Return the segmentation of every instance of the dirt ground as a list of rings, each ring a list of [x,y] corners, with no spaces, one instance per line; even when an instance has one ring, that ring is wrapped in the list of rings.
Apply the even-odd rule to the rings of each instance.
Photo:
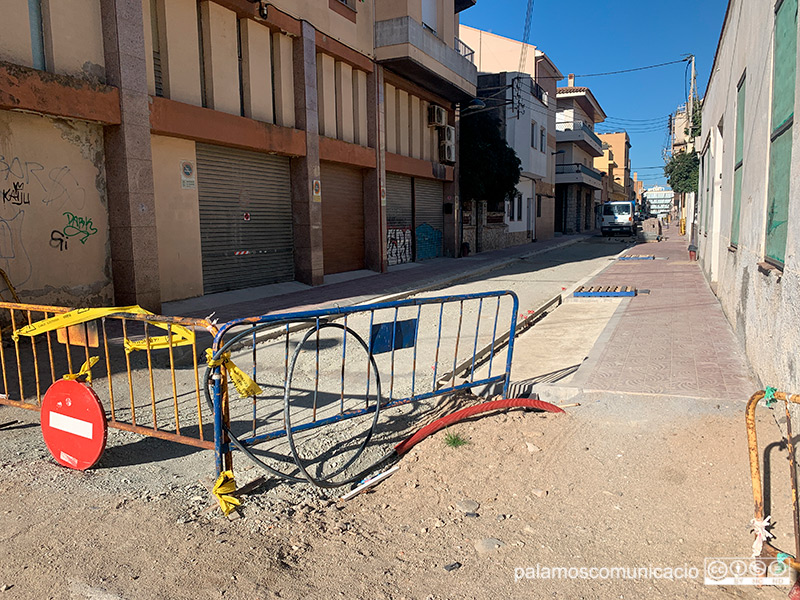
[[[199,483],[176,476],[180,462],[211,459],[207,452],[172,459],[168,469],[157,464],[117,465],[82,473],[59,468],[36,442],[34,426],[24,425],[3,433],[2,445],[7,482],[0,493],[3,508],[0,520],[5,554],[0,571],[2,597],[116,599],[161,598],[578,598],[705,597],[780,598],[786,592],[768,588],[709,588],[702,583],[704,557],[747,555],[751,541],[748,529],[751,506],[741,406],[675,399],[644,404],[626,395],[592,394],[563,416],[513,410],[458,424],[448,429],[470,441],[459,449],[446,446],[442,431],[418,445],[399,464],[401,469],[372,492],[343,503],[325,499],[305,483],[287,487],[283,501],[260,502],[264,492],[246,498],[242,518],[230,522],[216,510],[202,514],[211,501]],[[515,580],[515,569],[538,565],[555,567],[698,567],[699,580]],[[781,547],[789,548],[788,515],[778,515]],[[760,428],[765,444],[778,430],[767,413]],[[30,415],[14,409],[2,408],[3,419]],[[789,486],[773,482],[777,497]]]

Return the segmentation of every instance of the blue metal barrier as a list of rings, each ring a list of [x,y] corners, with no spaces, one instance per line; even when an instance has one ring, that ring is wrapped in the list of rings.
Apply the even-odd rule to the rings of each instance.
[[[309,474],[294,442],[294,435],[366,415],[372,415],[372,424],[359,448],[363,451],[377,425],[380,411],[478,386],[501,385],[503,399],[508,391],[519,304],[517,296],[510,290],[427,298],[413,298],[391,302],[269,315],[234,320],[221,325],[212,345],[214,361],[233,351],[238,366],[267,390],[243,400],[227,386],[224,366],[209,367],[205,389],[210,390],[214,413],[216,465],[218,472],[231,466],[231,452],[234,446],[271,472],[291,480],[308,480],[324,487],[333,487],[332,477],[350,467],[359,453],[332,475],[317,479]],[[258,444],[286,437],[300,477],[268,467],[249,450]],[[501,345],[506,345],[505,366],[499,369],[495,356]],[[294,378],[307,382],[308,388],[293,387]],[[305,422],[293,424],[295,414],[305,415]],[[423,366],[430,360],[432,374]],[[276,380],[274,385],[267,384],[270,377]]]

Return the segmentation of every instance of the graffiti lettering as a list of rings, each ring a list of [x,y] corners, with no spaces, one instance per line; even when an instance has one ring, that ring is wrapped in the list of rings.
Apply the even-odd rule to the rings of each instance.
[[[64,212],[63,215],[67,217],[68,224],[62,230],[63,235],[67,238],[77,236],[81,236],[79,240],[83,245],[89,237],[97,233],[98,230],[94,227],[91,219],[83,217],[77,216],[70,212]],[[52,243],[52,234],[51,241]]]
[[[25,204],[30,204],[29,194],[24,191],[24,182],[13,182],[11,187],[3,190],[2,193],[2,200],[4,205],[7,203],[18,206]]]
[[[42,203],[46,205],[53,205],[57,208],[61,208],[66,202],[71,202],[73,207],[79,210],[84,207],[86,198],[86,191],[78,182],[68,166],[58,166],[47,171],[41,163],[22,160],[16,156],[10,159],[0,154],[0,181],[16,180],[28,186],[27,194],[36,193],[42,193]]]
[[[68,249],[67,246],[68,242],[67,238],[62,231],[56,230],[52,230],[50,238],[50,246],[53,248],[58,248],[59,251],[63,251]]]
[[[389,265],[393,265],[411,262],[413,258],[412,255],[412,233],[410,228],[389,228],[387,234],[387,260]]]
[[[16,286],[22,286],[31,278],[32,266],[28,253],[23,243],[22,229],[26,211],[22,209],[18,209],[17,214],[11,218],[0,217],[0,265],[9,275]]]

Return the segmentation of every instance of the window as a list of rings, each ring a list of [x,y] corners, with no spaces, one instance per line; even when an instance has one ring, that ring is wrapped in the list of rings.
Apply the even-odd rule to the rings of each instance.
[[[536,217],[539,218],[542,216],[542,197],[541,195],[537,195],[537,200]]]
[[[703,214],[703,226],[702,228],[704,232],[708,232],[708,222],[710,191],[711,169],[711,160],[710,145],[704,153],[703,157],[705,181],[705,190],[703,196],[702,208]]]
[[[531,124],[531,147],[535,149],[537,145],[537,139],[538,131],[537,124],[534,120]]]
[[[508,205],[507,211],[508,219],[510,222],[515,220],[514,209],[515,211],[515,203],[512,197],[507,202],[507,207]]]
[[[28,0],[28,6],[30,26],[33,68],[40,70],[46,70],[46,65],[44,43],[43,22],[41,4],[41,0]]]
[[[438,15],[437,6],[438,0],[422,0],[422,24],[435,34],[438,29]]]
[[[523,198],[521,193],[518,193],[516,199],[517,209],[516,217],[517,222],[522,220],[522,215],[523,209],[522,211],[523,203]]]
[[[737,91],[737,103],[735,143],[734,162],[734,182],[731,231],[730,243],[732,247],[738,247],[740,224],[741,199],[743,168],[744,124],[746,88],[745,81],[745,75],[742,75]]]
[[[785,262],[788,213],[788,200],[790,189],[790,176],[794,101],[796,73],[797,33],[797,20],[798,0],[784,0],[776,6],[775,17],[772,92],[772,114],[769,165],[767,222],[765,252],[765,259],[780,266]]]
[[[153,53],[153,59],[155,95],[160,97],[164,97],[163,82],[163,75],[162,62],[160,48],[161,43],[160,36],[158,9],[156,0],[150,0],[150,11],[151,29]]]
[[[543,152],[547,151],[546,150],[546,131],[544,127],[540,127],[540,150]]]

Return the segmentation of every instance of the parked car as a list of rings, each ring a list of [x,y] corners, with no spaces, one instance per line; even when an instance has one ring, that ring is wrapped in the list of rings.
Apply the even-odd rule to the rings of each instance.
[[[633,236],[636,232],[636,225],[634,219],[634,203],[626,201],[616,201],[603,204],[601,231],[603,235],[611,235],[614,233],[626,233]]]

